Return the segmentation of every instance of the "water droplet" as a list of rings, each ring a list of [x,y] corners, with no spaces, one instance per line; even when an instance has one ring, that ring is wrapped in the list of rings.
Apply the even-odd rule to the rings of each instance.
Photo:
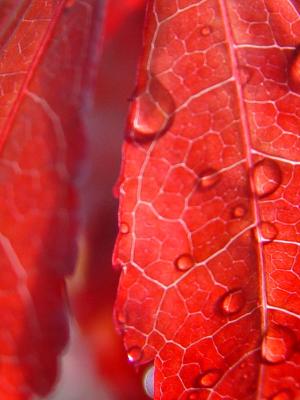
[[[131,347],[128,351],[127,355],[129,362],[134,363],[136,363],[142,359],[143,353],[141,348],[137,346]]]
[[[212,32],[212,30],[211,26],[205,25],[207,26],[203,26],[200,30],[200,34],[203,36],[209,36]]]
[[[216,370],[217,369],[214,369],[207,371],[198,377],[197,382],[200,387],[204,387],[207,388],[212,387],[217,383],[220,378],[220,371]]]
[[[170,126],[175,108],[174,100],[166,88],[155,78],[151,78],[150,82],[146,89],[141,92],[133,99],[131,107],[130,117],[132,129],[132,136],[137,139],[153,139],[156,135],[164,133]]]
[[[154,368],[152,365],[151,367],[147,369],[144,375],[143,382],[143,386],[146,393],[150,398],[154,398]]]
[[[276,394],[270,398],[272,399],[270,400],[292,400],[293,397],[290,391],[288,390],[282,390]]]
[[[221,304],[222,310],[224,314],[229,315],[234,314],[238,312],[244,307],[245,303],[245,298],[243,293],[241,289],[237,289],[229,292],[224,296],[222,301]]]
[[[258,162],[254,167],[253,179],[254,179],[255,190],[258,196],[263,197],[271,194],[276,191],[282,180],[281,171],[277,163],[269,159],[265,159]]]
[[[263,221],[260,225],[260,229],[262,238],[267,241],[271,241],[275,239],[278,233],[278,231],[275,225],[269,222]]]
[[[244,207],[240,205],[236,206],[233,210],[233,215],[235,218],[239,218],[243,217],[246,213],[246,211],[245,207]]]
[[[195,262],[191,255],[189,254],[181,254],[175,261],[175,265],[178,270],[182,271],[186,271],[190,269],[194,266]]]
[[[120,226],[120,231],[122,234],[126,234],[129,233],[129,227],[127,223],[121,223]]]
[[[200,178],[200,183],[199,181],[200,187],[200,188],[205,189],[209,189],[217,184],[220,179],[220,174],[218,174],[218,172],[212,169],[209,169],[205,171],[199,176]]]
[[[280,325],[275,325],[269,328],[266,334],[263,339],[262,346],[262,357],[266,362],[274,364],[281,363],[287,360],[293,351],[295,343],[295,336],[290,329]]]

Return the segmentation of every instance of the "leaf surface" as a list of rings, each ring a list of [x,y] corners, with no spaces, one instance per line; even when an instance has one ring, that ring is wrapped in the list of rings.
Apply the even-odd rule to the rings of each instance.
[[[164,0],[149,1],[144,42],[144,51],[140,66],[136,95],[131,104],[127,142],[124,146],[124,159],[120,181],[120,228],[113,261],[123,266],[116,305],[116,315],[130,360],[142,364],[155,361],[155,399],[171,400],[222,399],[296,399],[300,394],[300,331],[299,186],[300,173],[299,106],[297,48],[300,41],[300,6],[298,1],[259,0],[248,2],[237,0]]]
[[[14,1],[6,0],[3,5],[0,58],[0,265],[0,352],[1,356],[0,377],[0,398],[8,400],[30,399],[33,394],[44,395],[49,392],[57,376],[57,357],[64,347],[68,338],[64,277],[72,272],[76,258],[77,202],[75,179],[78,173],[78,162],[83,156],[84,117],[89,99],[89,89],[98,46],[97,42],[101,2],[92,0],[75,1],[49,0]]]

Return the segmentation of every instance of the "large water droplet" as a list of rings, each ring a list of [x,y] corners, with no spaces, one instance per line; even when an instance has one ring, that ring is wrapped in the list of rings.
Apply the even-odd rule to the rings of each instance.
[[[143,384],[144,389],[146,393],[150,398],[154,398],[154,368],[152,365],[151,367],[147,369],[144,375]]]
[[[287,360],[290,356],[294,349],[295,341],[295,336],[290,329],[280,325],[275,325],[269,328],[263,339],[262,346],[262,356],[265,361],[269,363],[274,364],[281,363]]]
[[[216,185],[220,179],[220,174],[216,171],[212,169],[209,169],[202,172],[199,177],[200,179],[199,184],[201,189],[209,189]]]
[[[243,217],[246,213],[246,210],[244,206],[240,205],[236,206],[233,210],[233,215],[235,218],[239,218]]]
[[[288,390],[282,390],[276,394],[270,398],[272,399],[270,400],[292,400],[293,397],[292,396],[291,392]]]
[[[242,290],[241,289],[237,289],[229,292],[224,296],[222,301],[221,302],[221,307],[224,314],[229,315],[237,313],[244,307],[245,303],[245,298]]]
[[[186,271],[190,269],[194,266],[195,262],[191,255],[189,254],[181,254],[175,261],[175,265],[178,270],[182,271]]]
[[[142,359],[143,353],[141,348],[137,346],[135,346],[129,349],[127,354],[128,360],[132,363],[136,363]]]
[[[277,163],[272,160],[268,159],[264,159],[255,164],[254,169],[253,175],[255,190],[258,196],[263,197],[271,194],[276,191],[276,190],[280,184],[282,179],[281,172],[280,168]]]
[[[175,108],[174,100],[166,88],[155,78],[151,78],[149,85],[135,97],[132,103],[130,115],[132,131],[132,136],[137,139],[153,139],[154,136],[164,133],[170,126]]]
[[[200,29],[200,34],[203,36],[209,36],[212,32],[212,27],[208,25],[204,26]]]
[[[126,234],[129,233],[129,227],[127,223],[121,223],[120,226],[120,231],[122,234]]]
[[[269,222],[263,221],[260,225],[260,227],[261,235],[265,242],[266,241],[271,241],[275,239],[278,233],[278,231],[275,225]]]
[[[212,369],[207,371],[198,377],[197,382],[198,386],[207,388],[212,387],[217,383],[220,378],[220,371],[216,369]]]

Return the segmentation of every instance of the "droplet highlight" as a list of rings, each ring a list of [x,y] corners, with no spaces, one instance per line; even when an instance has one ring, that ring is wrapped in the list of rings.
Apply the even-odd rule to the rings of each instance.
[[[200,30],[200,33],[201,35],[207,37],[205,36],[209,36],[212,32],[212,27],[208,25],[205,25],[207,26],[203,26]]]
[[[260,224],[260,228],[261,236],[264,241],[270,241],[274,240],[277,236],[278,235],[278,231],[275,225],[274,224],[269,222],[264,221]]]
[[[216,171],[212,169],[209,169],[201,173],[200,177],[199,186],[200,184],[200,189],[209,189],[216,185],[219,182],[220,178],[220,174]]]
[[[253,176],[255,191],[259,197],[263,197],[271,194],[275,192],[281,183],[282,179],[281,171],[279,165],[275,161],[268,159],[264,159],[255,164],[254,169]]]
[[[221,302],[221,306],[222,312],[226,315],[230,315],[238,313],[244,307],[245,303],[245,299],[243,291],[240,289],[236,289],[238,290],[233,290],[224,295],[223,298]]]
[[[281,390],[281,391],[277,393],[269,399],[274,400],[292,400],[293,398],[291,392],[288,390]]]
[[[175,264],[176,268],[180,271],[186,271],[190,269],[194,266],[195,262],[193,258],[190,254],[182,254],[175,260]]]
[[[233,209],[233,216],[236,218],[242,218],[244,215],[245,217],[246,211],[245,207],[241,206],[243,205],[239,205],[237,206]]]
[[[293,352],[296,340],[295,336],[290,329],[280,325],[275,325],[269,328],[263,339],[262,346],[262,358],[268,363],[274,364],[278,364],[286,361],[290,356]]]
[[[133,363],[137,363],[138,362],[142,359],[143,353],[141,348],[137,346],[134,346],[128,350],[127,357],[129,362]]]
[[[132,129],[131,135],[136,139],[153,139],[156,135],[160,135],[166,131],[171,125],[175,108],[174,100],[166,88],[155,78],[151,78],[149,85],[133,99],[131,106],[130,117],[130,125]]]
[[[220,371],[215,369],[213,369],[208,371],[207,371],[201,375],[199,377],[197,381],[199,387],[209,388],[214,386],[219,380],[221,375],[220,376]]]
[[[121,223],[120,226],[120,231],[122,234],[126,234],[129,233],[129,227],[127,223]]]
[[[147,369],[144,375],[143,381],[143,385],[145,393],[151,398],[154,398],[154,368],[152,365],[151,367]]]
[[[192,392],[190,392],[187,396],[187,400],[198,400],[199,398],[199,393],[194,391]]]

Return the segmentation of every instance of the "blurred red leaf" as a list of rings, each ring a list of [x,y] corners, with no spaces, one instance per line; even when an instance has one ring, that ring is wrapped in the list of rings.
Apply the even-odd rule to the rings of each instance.
[[[0,122],[0,249],[0,315],[0,352],[1,356],[0,379],[0,397],[5,400],[30,399],[33,393],[44,395],[50,390],[57,377],[57,357],[68,340],[64,277],[73,270],[76,256],[77,208],[76,179],[79,160],[82,156],[83,136],[90,98],[90,86],[98,51],[98,44],[101,1],[89,0],[74,2],[59,0],[46,1],[42,0],[6,0],[1,3],[1,30],[0,97],[1,101]]]
[[[299,201],[300,157],[299,126],[298,61],[295,50],[300,41],[300,3],[288,0],[227,1],[151,0],[149,4],[138,85],[131,107],[128,138],[124,148],[124,159],[120,181],[120,230],[113,259],[123,267],[115,310],[119,328],[123,333],[126,348],[135,364],[155,363],[155,399],[173,400],[184,399],[294,399],[300,397],[300,321]]]

